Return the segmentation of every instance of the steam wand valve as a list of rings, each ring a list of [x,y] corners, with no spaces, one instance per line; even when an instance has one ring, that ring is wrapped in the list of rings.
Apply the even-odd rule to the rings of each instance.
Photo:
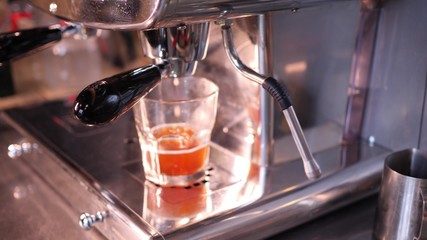
[[[142,67],[127,71],[98,81],[91,84],[81,91],[75,101],[73,110],[76,117],[82,122],[88,125],[101,125],[109,123],[113,121],[133,107],[138,101],[158,85],[164,72],[170,64],[164,61],[163,63]]]
[[[282,85],[274,78],[261,75],[245,65],[240,59],[234,46],[230,20],[222,20],[216,23],[221,25],[222,30],[223,44],[227,54],[236,69],[249,79],[259,84],[269,92],[269,93],[279,105],[290,128],[292,136],[302,159],[306,176],[310,179],[315,179],[321,177],[321,170],[314,158],[307,143],[301,127],[294,110],[292,104],[290,97],[285,87]]]

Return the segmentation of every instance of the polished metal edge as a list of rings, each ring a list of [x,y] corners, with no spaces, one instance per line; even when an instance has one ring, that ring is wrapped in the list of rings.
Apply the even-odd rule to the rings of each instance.
[[[359,24],[357,32],[356,41],[349,80],[348,94],[345,119],[343,133],[343,142],[349,142],[354,141],[361,136],[365,107],[367,101],[371,70],[373,59],[373,55],[380,13],[379,9],[373,7],[373,1],[366,1],[365,5],[362,5],[359,15]]]
[[[177,234],[164,235],[168,239],[261,239],[287,230],[301,224],[317,218],[342,207],[371,195],[377,192],[381,178],[381,174],[383,166],[383,160],[388,153],[384,153],[366,160],[316,181],[299,187],[293,190],[285,190],[277,192],[259,200],[253,204],[246,206],[228,214],[205,220],[200,222],[196,225],[182,230]]]
[[[261,166],[265,167],[271,165],[273,161],[273,144],[268,144],[273,142],[273,129],[274,127],[271,119],[274,119],[274,102],[272,98],[266,90],[260,87],[260,123],[261,127],[260,140],[261,141],[260,150]],[[259,72],[264,75],[271,76],[273,72],[271,63],[272,55],[272,39],[268,36],[272,36],[271,21],[271,17],[269,13],[264,15],[260,15],[257,19],[259,28],[258,29],[258,40],[257,44]]]
[[[198,0],[135,0],[117,1],[111,4],[112,1],[93,1],[83,0],[79,1],[57,0],[54,2],[47,0],[31,0],[30,2],[41,9],[56,16],[72,21],[85,24],[87,26],[98,28],[117,29],[145,29],[175,26],[181,23],[186,23],[203,22],[221,19],[240,17],[259,14],[273,11],[311,7],[332,2],[345,1],[351,0],[271,0],[266,1],[252,0],[247,0],[243,1],[237,0],[216,1],[206,0],[202,1]]]

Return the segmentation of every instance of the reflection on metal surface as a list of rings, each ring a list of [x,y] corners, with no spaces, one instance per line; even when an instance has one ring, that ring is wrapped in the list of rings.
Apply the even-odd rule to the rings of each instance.
[[[187,187],[158,187],[149,182],[146,181],[144,191],[144,206],[142,216],[153,226],[163,232],[165,232],[171,229],[179,228],[186,225],[192,221],[196,221],[212,210],[212,203],[207,195],[209,190],[206,183],[201,183],[195,186]]]
[[[300,61],[292,63],[291,63],[284,66],[284,72],[287,74],[300,74],[305,72],[307,68],[307,62],[305,61]]]
[[[252,204],[237,209],[226,215],[222,215],[218,216],[214,219],[207,219],[196,224],[192,227],[186,229],[179,234],[171,235],[172,239],[199,239],[208,236],[215,238],[226,236],[227,239],[234,239],[240,237],[247,239],[259,239],[282,231],[293,227],[318,216],[349,203],[348,201],[355,201],[365,196],[375,192],[380,180],[380,175],[383,155],[376,157],[349,167],[342,171],[336,172],[321,180],[310,184],[304,184],[297,187],[283,188],[284,189],[273,194],[264,194],[262,198]],[[266,186],[271,187],[279,183],[268,181]],[[284,173],[283,168],[278,170],[283,177]],[[354,194],[356,190],[359,194]]]
[[[23,199],[30,195],[34,192],[34,189],[32,185],[30,184],[26,185],[19,185],[14,187],[13,192],[13,197],[18,200],[21,199]]]
[[[377,200],[377,195],[373,196],[327,215],[319,219],[295,228],[289,231],[281,233],[270,238],[270,240],[280,240],[284,239],[288,240],[315,239],[342,240],[342,239],[353,240],[363,240],[372,239],[372,231],[374,219],[374,213]]]
[[[51,3],[49,6],[49,12],[53,14],[55,14],[57,11],[58,7],[56,3]]]
[[[275,76],[283,81],[290,93],[300,122],[304,130],[321,125],[327,122],[334,122],[340,125],[344,125],[348,83],[357,32],[357,27],[360,5],[360,1],[348,1],[299,10],[297,13],[283,12],[272,12],[272,31],[270,38],[273,42],[272,48],[273,58],[271,63]],[[276,139],[289,134],[289,130],[284,120],[280,118],[280,111],[275,111],[274,135]],[[282,69],[287,65],[303,61],[307,62],[307,70],[301,74],[289,74]],[[342,139],[338,138],[329,143],[335,145],[340,143]],[[311,136],[306,135],[307,141],[311,142]]]
[[[163,28],[139,32],[144,52],[147,56],[159,62],[166,60],[173,66],[168,76],[177,77],[189,74],[194,74],[197,66],[197,62],[203,59],[206,55],[209,38],[209,22],[194,24],[182,24],[176,27]]]
[[[375,137],[375,143],[394,150],[399,150],[407,148],[417,147],[427,149],[426,84],[426,76],[427,54],[427,46],[423,43],[427,42],[427,29],[418,23],[427,21],[427,2],[422,0],[414,1],[384,1],[381,8],[373,64],[369,94],[366,104],[366,109],[363,130],[363,138]],[[393,107],[389,107],[391,102]]]
[[[80,215],[79,224],[82,228],[86,230],[90,230],[95,223],[99,222],[103,222],[108,215],[108,213],[103,211],[99,211],[94,215],[88,213],[84,213]]]
[[[262,197],[265,181],[265,169],[261,168],[247,159],[237,156],[228,150],[211,142],[210,164],[207,169],[205,178],[201,181],[185,187],[159,187],[145,180],[141,166],[140,160],[123,167],[131,173],[134,178],[144,186],[144,194],[142,214],[144,219],[164,235],[173,234],[189,225],[194,224],[200,221],[253,202]]]
[[[349,81],[348,94],[343,136],[343,141],[353,141],[361,136],[362,125],[368,93],[368,89],[370,80],[371,69],[373,58],[373,53],[376,39],[377,27],[379,21],[380,9],[372,9],[362,6],[359,19],[358,34],[356,38],[356,47],[354,51],[351,71]]]
[[[28,153],[33,150],[36,150],[38,147],[39,146],[35,143],[24,142],[20,143],[10,144],[8,147],[8,156],[11,158],[15,158],[19,157],[23,154]]]
[[[46,161],[51,154],[44,148],[23,156],[28,164],[35,166],[35,170],[49,182],[55,182],[67,175],[70,170],[66,165],[71,164],[75,176],[85,176],[78,185],[87,187],[99,193],[89,197],[79,198],[80,194],[72,195],[72,205],[82,205],[97,201],[95,195],[105,201],[103,206],[98,206],[92,210],[107,209],[112,215],[105,223],[93,227],[109,232],[108,227],[113,223],[121,227],[121,234],[162,236],[168,239],[195,239],[220,237],[227,238],[243,237],[251,239],[259,239],[285,230],[357,200],[375,192],[379,184],[383,155],[389,151],[376,146],[372,146],[362,141],[344,147],[336,146],[317,152],[315,156],[324,172],[323,178],[309,182],[303,175],[304,170],[300,160],[296,159],[276,163],[266,168],[261,168],[247,159],[214,144],[211,158],[212,168],[206,182],[187,189],[163,189],[145,183],[140,156],[134,152],[140,146],[131,143],[124,145],[123,140],[135,135],[132,115],[124,118],[104,131],[100,131],[95,134],[74,135],[59,125],[54,123],[50,114],[61,114],[61,109],[65,109],[61,103],[52,104],[33,109],[19,110],[11,110],[7,113],[24,128],[62,159]],[[57,165],[66,172],[48,169]],[[171,198],[169,194],[179,194],[179,198]],[[68,180],[66,185],[71,184],[74,180]],[[90,177],[85,173],[91,171]],[[180,215],[179,221],[175,214]]]
[[[270,11],[275,11],[289,9],[296,9],[323,4],[331,2],[347,1],[349,0],[270,0],[266,2],[261,2],[258,0],[248,0],[244,1],[234,0],[219,1],[199,0],[169,0],[165,1],[157,0],[131,0],[109,1],[89,0],[79,1],[59,0],[55,1],[56,6],[52,7],[51,0],[30,0],[33,4],[47,11],[52,10],[51,13],[69,20],[83,23],[88,26],[103,28],[130,29],[147,29],[155,27],[162,27],[175,26],[183,22],[189,23],[253,15]]]

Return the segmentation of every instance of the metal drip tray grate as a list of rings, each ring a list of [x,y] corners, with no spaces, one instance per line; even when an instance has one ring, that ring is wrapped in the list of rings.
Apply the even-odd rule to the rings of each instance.
[[[213,164],[208,164],[210,165],[206,168],[204,177],[200,180],[190,185],[181,187],[168,187],[171,188],[177,188],[190,189],[194,187],[197,187],[201,185],[209,185],[210,191],[215,191],[224,188],[243,180],[238,178],[228,171],[220,166]],[[145,184],[146,180],[145,179],[142,165],[140,161],[129,163],[123,166],[123,168],[130,172],[133,177],[142,184]]]

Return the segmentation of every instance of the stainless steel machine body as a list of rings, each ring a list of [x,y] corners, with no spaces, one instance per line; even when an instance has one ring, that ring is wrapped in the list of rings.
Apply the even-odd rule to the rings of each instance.
[[[30,0],[33,4],[53,14],[72,21],[83,23],[86,25],[99,28],[116,29],[146,29],[164,27],[174,27],[182,23],[186,23],[210,21],[225,18],[233,18],[286,9],[295,9],[317,5],[332,1],[350,1],[348,0],[304,0],[300,1],[280,0],[276,0],[260,2],[256,0],[244,1],[233,0],[221,1],[174,0],[161,1],[157,0],[144,1],[138,0],[112,1],[87,0],[70,2],[65,0],[54,1],[42,0]]]
[[[109,213],[103,222],[95,223],[93,227],[109,239],[157,238],[173,239],[230,238],[261,239],[284,231],[375,193],[378,189],[384,157],[389,151],[410,147],[426,148],[425,120],[426,70],[427,62],[425,44],[427,30],[422,23],[426,20],[427,4],[423,1],[384,1],[379,8],[374,1],[272,1],[261,5],[258,1],[224,1],[225,10],[212,5],[207,1],[168,1],[170,5],[156,5],[162,20],[142,16],[135,7],[141,1],[120,1],[120,7],[109,1],[78,1],[89,6],[107,5],[123,12],[111,11],[94,13],[92,8],[72,8],[73,1],[55,1],[40,1],[34,2],[56,14],[95,26],[103,27],[112,25],[116,28],[149,28],[159,26],[173,26],[186,20],[188,15],[195,16],[188,21],[213,20],[224,14],[233,18],[249,9],[254,10],[247,15],[277,8],[286,9],[259,16],[235,19],[233,31],[238,52],[244,62],[261,73],[277,76],[288,86],[309,144],[323,171],[323,176],[317,180],[306,180],[299,156],[280,111],[275,106],[268,94],[236,72],[226,59],[218,26],[211,25],[210,45],[205,60],[199,62],[195,75],[207,76],[220,86],[220,105],[216,127],[213,133],[212,169],[209,181],[188,189],[186,196],[172,201],[155,187],[145,184],[140,162],[132,116],[126,115],[111,127],[87,129],[73,122],[66,109],[72,106],[67,102],[56,102],[34,107],[9,110],[1,119],[19,131],[24,142],[38,143],[39,149],[17,156],[65,200],[78,221],[81,211],[95,216],[97,211]],[[162,206],[193,206],[193,213],[187,216],[153,217],[149,202],[153,197]],[[135,10],[126,18],[119,17],[130,9]],[[70,16],[63,12],[66,7],[74,10]],[[167,18],[171,13],[175,14],[177,21]],[[229,14],[229,5],[235,10]]]

